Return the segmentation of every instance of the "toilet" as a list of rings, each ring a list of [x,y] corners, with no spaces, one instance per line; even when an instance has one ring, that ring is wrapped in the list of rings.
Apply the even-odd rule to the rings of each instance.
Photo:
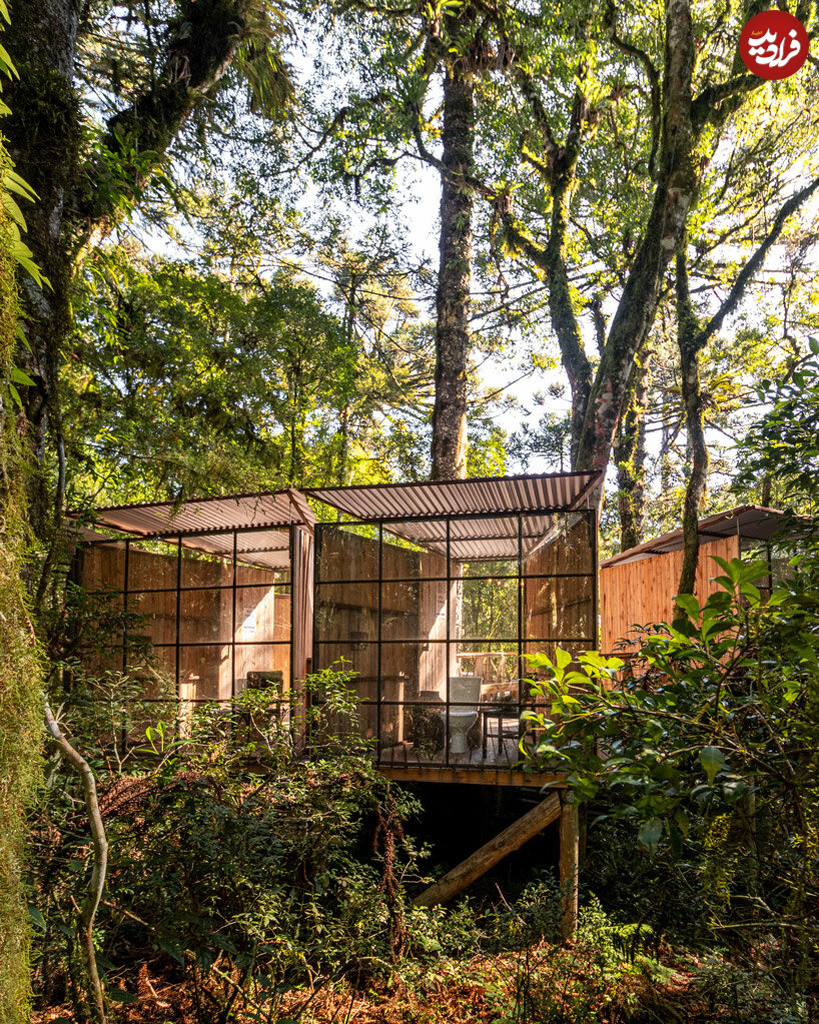
[[[454,754],[462,754],[467,752],[467,734],[479,717],[477,707],[480,701],[482,676],[458,676],[449,678],[449,699],[451,704],[472,705],[472,707],[461,706],[450,707],[449,716],[450,752]]]

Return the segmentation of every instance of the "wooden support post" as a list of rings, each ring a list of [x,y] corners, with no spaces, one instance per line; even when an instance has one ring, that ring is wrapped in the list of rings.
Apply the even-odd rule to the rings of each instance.
[[[560,816],[560,838],[559,877],[562,893],[561,929],[564,940],[574,934],[577,929],[578,917],[579,832],[579,816],[576,804],[564,800]]]
[[[430,906],[447,902],[510,853],[519,848],[527,841],[561,816],[561,800],[558,794],[553,793],[498,835],[458,865],[418,896],[414,902],[416,906]]]

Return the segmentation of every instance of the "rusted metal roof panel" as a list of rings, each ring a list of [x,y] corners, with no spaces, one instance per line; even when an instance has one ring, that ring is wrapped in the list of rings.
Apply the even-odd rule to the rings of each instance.
[[[456,516],[554,511],[567,511],[578,507],[600,479],[600,474],[584,472],[459,480],[312,489],[305,490],[308,495],[356,518],[365,521]]]
[[[753,505],[745,505],[701,519],[698,525],[701,544],[712,538],[739,535],[743,538],[764,541],[770,540],[778,531],[787,530],[791,536],[799,536],[801,526],[807,528],[811,521],[807,517],[793,516],[776,509]],[[600,568],[679,550],[684,546],[682,529],[676,529],[600,562]]]
[[[153,537],[173,537],[238,529],[251,529],[261,527],[286,527],[295,522],[313,525],[315,518],[302,496],[288,490],[278,492],[192,500],[176,505],[172,503],[154,503],[113,507],[97,510],[94,517],[96,523],[134,534]]]

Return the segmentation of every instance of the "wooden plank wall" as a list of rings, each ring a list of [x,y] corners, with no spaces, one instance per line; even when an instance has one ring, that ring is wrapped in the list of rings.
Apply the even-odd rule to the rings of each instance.
[[[619,643],[623,637],[627,639],[634,625],[648,625],[668,621],[673,615],[673,602],[678,586],[682,565],[683,549],[629,562],[602,567],[600,571],[601,651],[607,654],[628,653],[635,650],[637,646],[634,636],[625,644]],[[738,557],[738,537],[730,536],[701,543],[699,555],[695,594],[701,603],[719,589],[712,579],[720,573],[719,567],[710,559],[714,555],[728,560]]]
[[[556,646],[572,649],[571,640],[594,636],[593,554],[590,542],[588,522],[583,518],[535,551],[525,562],[524,572],[528,574],[544,574],[553,578],[524,580],[524,629],[526,638],[557,637],[567,638],[560,644],[527,644],[528,652],[541,651],[552,656]],[[578,650],[590,649],[591,645],[587,643],[577,643]],[[578,573],[588,575],[560,577],[553,574]]]
[[[232,567],[222,561],[183,557],[182,585],[203,589],[182,591],[180,597],[180,641],[207,643],[205,647],[182,647],[180,651],[180,696],[184,699],[228,699],[232,692],[231,634],[233,601]],[[237,693],[249,670],[282,670],[289,686],[289,643],[282,646],[267,646],[255,641],[290,639],[290,593],[274,591],[275,572],[251,566],[239,566],[237,581],[254,587],[237,589],[237,628],[234,640],[243,644],[236,647]],[[138,632],[154,645],[175,645],[177,625],[177,592],[140,593],[136,587],[176,587],[177,556],[141,550],[132,545],[129,557],[128,611],[145,616]],[[110,588],[120,592],[124,585],[125,546],[91,546],[84,551],[82,583],[90,591]],[[147,697],[175,689],[175,650],[156,646],[153,670],[148,664],[136,670],[145,683]],[[121,635],[112,642],[109,668],[118,672],[122,666]],[[109,598],[121,609],[122,597],[121,592]]]

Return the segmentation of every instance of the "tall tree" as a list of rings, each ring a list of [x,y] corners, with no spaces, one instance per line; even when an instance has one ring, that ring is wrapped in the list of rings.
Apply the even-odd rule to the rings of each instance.
[[[714,25],[711,7],[691,0],[666,0],[661,14],[653,2],[627,16],[611,4],[602,11],[595,5],[545,11],[540,24],[524,9],[497,8],[500,30],[505,31],[517,56],[510,70],[511,102],[496,90],[498,102],[507,104],[508,155],[491,170],[515,182],[494,187],[492,202],[502,227],[501,240],[536,271],[546,284],[551,322],[572,391],[573,464],[576,469],[605,470],[629,398],[634,362],[647,343],[658,307],[668,293],[671,263],[689,225],[696,234],[684,255],[693,270],[703,265],[703,257],[749,222],[735,216],[727,233],[716,228],[720,210],[731,208],[758,224],[771,204],[781,205],[794,190],[793,177],[781,173],[763,178],[759,172],[788,149],[809,153],[800,127],[778,99],[784,129],[770,140],[770,114],[763,121],[753,97],[766,83],[744,71],[735,48],[740,26],[753,10],[748,5],[727,20],[736,37]],[[593,293],[595,318],[610,310],[599,358],[585,348],[580,287]],[[753,112],[740,124],[740,111]]]
[[[211,107],[216,89],[235,81],[238,67],[255,83],[255,95],[270,106],[282,101],[289,89],[276,46],[285,24],[265,0],[178,0],[171,4],[115,4],[102,0],[83,5],[67,0],[30,0],[20,6],[9,34],[9,50],[20,72],[11,92],[12,115],[7,126],[10,152],[21,173],[29,178],[40,199],[29,221],[28,242],[50,283],[50,289],[23,280],[23,311],[30,348],[28,371],[35,384],[23,389],[23,427],[37,464],[43,466],[49,428],[54,431],[59,461],[56,501],[50,502],[45,473],[36,474],[30,503],[32,524],[43,534],[52,506],[59,516],[64,490],[64,455],[62,451],[58,375],[60,352],[71,324],[70,289],[72,274],[84,254],[139,204],[150,178],[167,160],[184,127],[195,112]]]
[[[436,296],[436,351],[435,398],[432,425],[432,479],[453,479],[466,477],[467,437],[467,373],[470,342],[469,320],[472,246],[472,192],[465,179],[473,173],[474,101],[472,75],[466,56],[456,53],[446,59],[443,88],[444,94],[441,170],[439,269]]]

